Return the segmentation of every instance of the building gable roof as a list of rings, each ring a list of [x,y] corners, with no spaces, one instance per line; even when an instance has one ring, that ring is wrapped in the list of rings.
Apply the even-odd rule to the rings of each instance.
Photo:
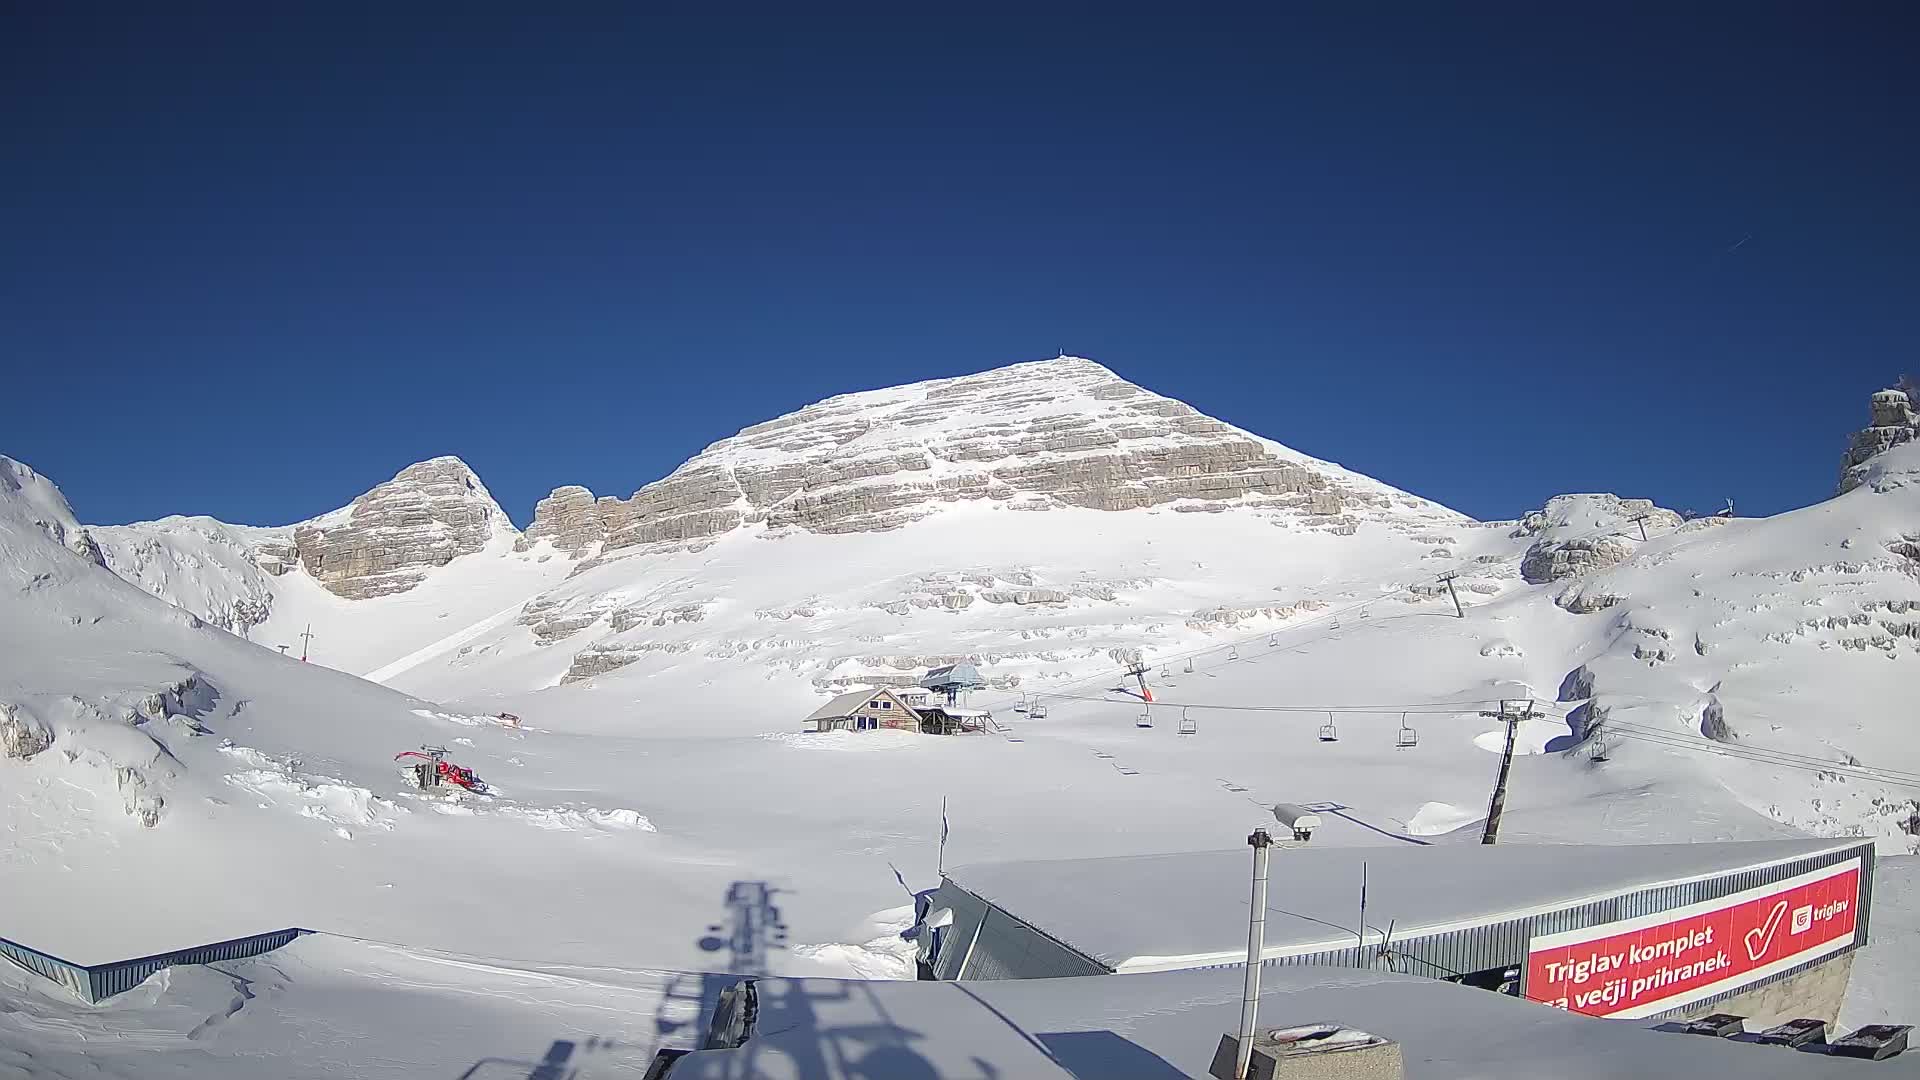
[[[849,716],[867,702],[882,696],[892,699],[898,707],[911,711],[910,707],[886,687],[851,691],[835,697],[805,718],[808,722]]]

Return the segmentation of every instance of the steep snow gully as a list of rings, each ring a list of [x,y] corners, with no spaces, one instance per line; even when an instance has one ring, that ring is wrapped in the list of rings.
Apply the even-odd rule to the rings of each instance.
[[[880,977],[907,973],[905,891],[937,884],[939,863],[1232,847],[1261,802],[1327,800],[1345,807],[1316,844],[1454,843],[1473,840],[1502,743],[1501,701],[1532,701],[1537,717],[1521,726],[1502,836],[1513,841],[1622,843],[1862,834],[1896,857],[1920,845],[1920,752],[1906,735],[1920,648],[1920,443],[1878,435],[1847,458],[1844,495],[1770,519],[1693,519],[1612,494],[1564,495],[1518,521],[1482,522],[1205,416],[1083,359],[1062,359],[839,397],[742,430],[624,499],[559,487],[520,531],[455,457],[414,464],[347,506],[286,527],[236,526],[201,517],[88,528],[47,478],[0,458],[0,848],[0,936],[91,964],[289,925],[336,932],[225,969],[176,968],[82,1019],[15,973],[0,981],[0,1072],[76,1074],[96,1037],[127,1047],[220,1047],[220,1069],[243,1076],[338,989],[378,987],[377,1008],[419,1010],[421,1033],[472,1003],[499,1034],[479,1041],[528,1072],[555,1038],[605,1060],[684,1026],[717,986],[685,970]],[[944,739],[885,731],[801,734],[801,718],[845,688],[910,684],[930,666],[975,663],[991,685],[970,695],[1005,731]],[[417,790],[393,758],[439,746],[493,789],[457,797]],[[1868,952],[1853,1013],[1912,1016],[1917,1001]],[[1903,900],[1886,890],[1877,916],[1898,951]],[[449,1045],[425,1033],[391,1059],[422,1062]],[[163,1054],[145,1075],[212,1075]],[[1122,673],[1138,660],[1156,699],[1149,707]],[[658,1017],[644,1033],[614,1015]],[[182,902],[150,902],[163,882]]]

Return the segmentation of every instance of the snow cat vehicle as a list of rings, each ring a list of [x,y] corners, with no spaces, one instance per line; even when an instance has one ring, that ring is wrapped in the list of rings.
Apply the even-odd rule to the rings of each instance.
[[[453,793],[452,788],[485,795],[490,793],[490,789],[473,771],[446,760],[447,751],[444,747],[422,746],[420,750],[402,752],[395,756],[395,761],[404,762],[404,774],[410,777],[421,791]]]

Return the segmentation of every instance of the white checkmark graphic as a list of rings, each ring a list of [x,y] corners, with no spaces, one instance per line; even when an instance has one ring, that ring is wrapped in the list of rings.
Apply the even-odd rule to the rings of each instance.
[[[1749,931],[1745,936],[1745,944],[1750,960],[1757,961],[1768,951],[1776,931],[1789,906],[1787,900],[1781,900],[1775,905],[1763,926]]]

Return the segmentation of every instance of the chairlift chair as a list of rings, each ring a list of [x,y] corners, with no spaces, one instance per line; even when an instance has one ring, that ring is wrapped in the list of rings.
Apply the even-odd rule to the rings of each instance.
[[[1397,734],[1396,745],[1397,749],[1410,749],[1418,746],[1418,732],[1407,724],[1407,714],[1403,713]]]
[[[1332,712],[1329,712],[1329,721],[1320,727],[1318,737],[1321,742],[1331,743],[1338,741],[1338,735]]]
[[[1232,661],[1236,660],[1240,657],[1236,646],[1230,648],[1229,654],[1227,660]]]
[[[1170,668],[1163,664],[1159,677],[1164,680],[1170,677],[1171,673]]]
[[[1191,717],[1189,708],[1183,706],[1178,727],[1178,735],[1190,735],[1197,734],[1197,722]]]
[[[1033,719],[1045,719],[1048,714],[1048,708],[1045,704],[1035,703],[1029,709],[1028,716]]]
[[[1189,657],[1186,661],[1184,669],[1186,673],[1192,673],[1194,670],[1193,660]]]
[[[1153,727],[1153,722],[1151,714],[1151,707],[1143,708],[1136,720],[1136,726],[1140,728],[1149,728]]]
[[[1268,646],[1271,647],[1277,647],[1278,643],[1277,636],[1277,632],[1269,635]]]

